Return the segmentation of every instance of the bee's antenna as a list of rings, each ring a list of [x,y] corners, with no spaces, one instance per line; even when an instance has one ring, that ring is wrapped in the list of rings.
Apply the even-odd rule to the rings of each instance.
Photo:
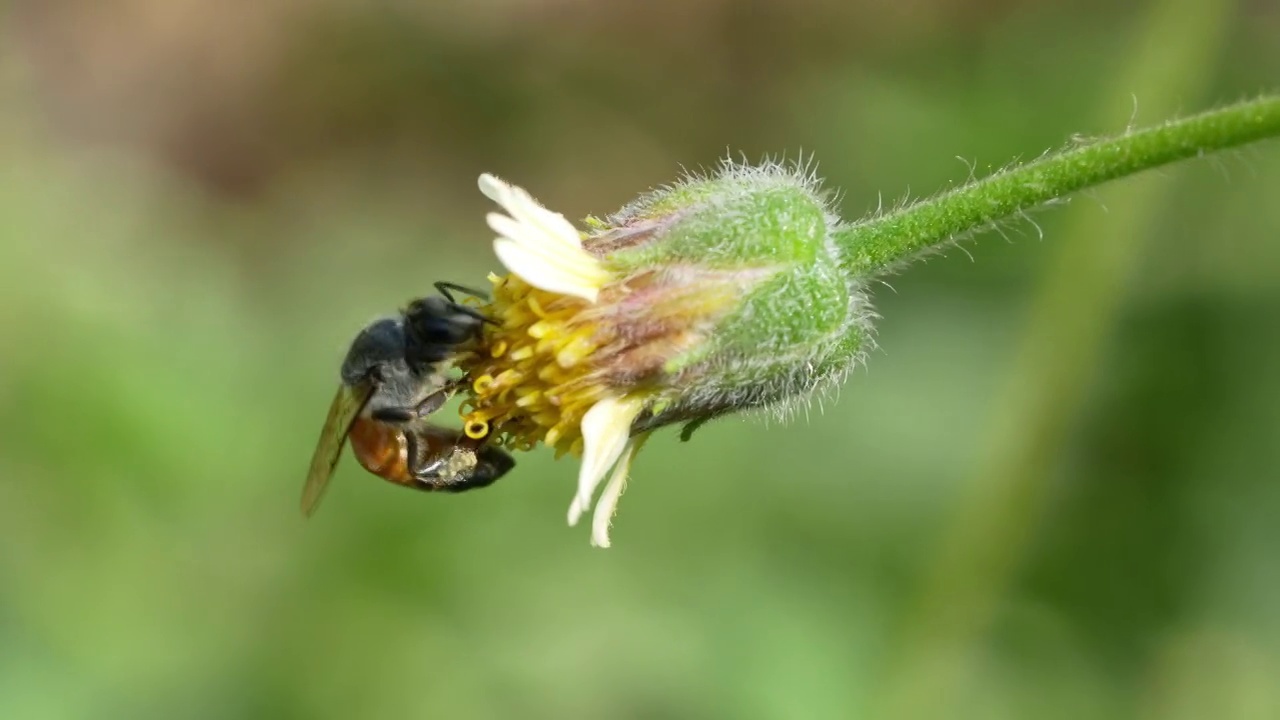
[[[488,301],[489,297],[487,293],[454,283],[445,281],[439,281],[434,283],[434,288],[451,303],[457,303],[450,290],[466,294],[479,299]]]

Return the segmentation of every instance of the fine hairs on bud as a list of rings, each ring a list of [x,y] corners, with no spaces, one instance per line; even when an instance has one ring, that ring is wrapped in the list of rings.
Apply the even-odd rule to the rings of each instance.
[[[765,410],[784,421],[822,392],[836,388],[872,347],[873,313],[862,279],[842,273],[843,252],[832,236],[842,223],[834,209],[835,195],[823,189],[813,161],[768,160],[754,165],[725,158],[711,171],[686,174],[682,179],[647,193],[601,221],[595,221],[596,233],[585,241],[589,249],[595,240],[605,244],[622,229],[646,228],[647,240],[641,247],[616,252],[609,258],[631,269],[669,269],[688,262],[740,274],[752,273],[757,280],[742,296],[735,309],[708,331],[708,340],[685,357],[672,358],[667,365],[672,372],[651,416],[639,419],[637,428],[650,429],[675,422],[705,419],[738,411]]]

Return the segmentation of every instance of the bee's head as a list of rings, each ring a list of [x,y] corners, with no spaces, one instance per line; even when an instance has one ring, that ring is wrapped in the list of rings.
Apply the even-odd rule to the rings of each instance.
[[[475,310],[440,297],[432,296],[411,301],[403,313],[404,340],[407,356],[411,362],[430,364],[437,363],[449,358],[458,346],[478,336],[484,318]]]

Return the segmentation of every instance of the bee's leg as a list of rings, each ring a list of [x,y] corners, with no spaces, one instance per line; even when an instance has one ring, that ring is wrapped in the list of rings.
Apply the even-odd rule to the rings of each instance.
[[[450,397],[458,391],[465,383],[465,378],[460,378],[449,382],[439,390],[427,396],[417,404],[412,406],[380,408],[370,413],[373,419],[382,422],[394,424],[404,424],[433,414],[443,407]]]
[[[480,449],[477,454],[477,466],[460,480],[440,489],[456,492],[485,487],[494,483],[514,467],[515,461],[510,455],[497,447],[485,446]]]
[[[429,489],[440,489],[444,486],[441,481],[440,472],[447,459],[442,457],[430,459],[426,458],[421,451],[416,433],[405,433],[407,469],[411,477]]]
[[[427,396],[412,409],[416,418],[426,417],[438,411],[447,401],[463,384],[463,380],[453,380],[437,391]]]
[[[455,299],[450,290],[460,292],[482,300],[488,300],[489,297],[487,293],[454,283],[445,281],[440,281],[433,283],[436,290],[442,294],[450,303],[457,304]]]
[[[371,416],[374,420],[385,423],[394,424],[401,424],[409,422],[413,420],[417,417],[417,409],[413,407],[388,407],[377,409],[371,412]]]

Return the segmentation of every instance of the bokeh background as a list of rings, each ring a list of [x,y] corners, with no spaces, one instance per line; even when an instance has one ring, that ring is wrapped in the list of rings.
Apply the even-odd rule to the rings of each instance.
[[[347,458],[318,517],[304,524],[297,511],[300,485],[348,340],[362,324],[444,279],[477,283],[494,267],[476,175],[496,171],[570,217],[612,211],[638,193],[726,156],[814,156],[849,218],[1072,141],[1243,98],[1280,83],[1280,5],[1272,0],[986,0],[416,1],[11,0],[0,12],[0,718],[651,718],[1280,718],[1280,145],[1275,142],[1127,180],[1006,226],[875,286],[879,347],[839,393],[789,425],[748,418],[719,420],[682,445],[670,431],[648,443],[614,525],[614,549],[591,550],[586,529],[564,527],[577,465],[533,452],[499,486],[454,498],[415,494],[371,479]]]

